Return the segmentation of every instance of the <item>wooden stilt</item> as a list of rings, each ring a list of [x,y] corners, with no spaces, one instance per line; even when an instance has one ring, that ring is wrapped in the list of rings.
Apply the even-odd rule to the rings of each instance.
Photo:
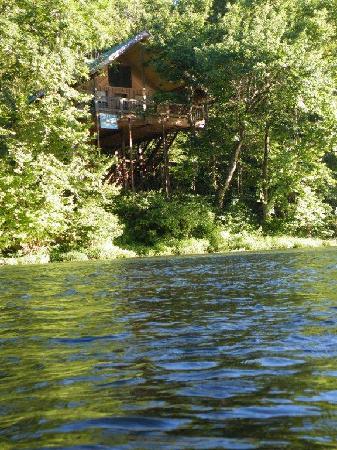
[[[114,153],[114,155],[116,159],[116,163],[111,165],[105,178],[105,183],[109,184],[117,181],[117,183],[120,182],[121,178],[121,174],[119,162],[119,156],[118,158],[119,153],[117,149]]]
[[[116,163],[114,172],[115,180],[117,183],[121,183],[122,181],[121,155],[121,151],[119,150],[115,150],[115,155]]]
[[[99,115],[100,114],[96,113],[96,117],[97,131],[97,146],[99,150],[100,148],[100,122]]]
[[[130,162],[130,169],[131,187],[133,193],[135,190],[134,170],[133,151],[132,131],[131,117],[128,118],[129,140],[129,144]]]
[[[169,198],[170,194],[170,187],[169,166],[169,161],[168,152],[167,139],[165,127],[165,122],[163,117],[162,124],[162,133],[163,153],[164,161],[163,172],[164,190],[167,198]]]
[[[122,156],[122,174],[123,186],[126,191],[128,185],[126,167],[125,148],[125,133],[123,129],[122,134],[122,150],[121,148]]]
[[[96,119],[97,140],[97,147],[100,151],[100,120],[99,111],[97,105],[96,95],[97,89],[97,85],[96,78],[94,78],[94,86],[93,90],[94,100],[95,113]]]
[[[143,187],[144,175],[144,169],[143,154],[143,150],[141,145],[138,145],[137,152],[137,160],[139,179],[139,185],[141,189]]]

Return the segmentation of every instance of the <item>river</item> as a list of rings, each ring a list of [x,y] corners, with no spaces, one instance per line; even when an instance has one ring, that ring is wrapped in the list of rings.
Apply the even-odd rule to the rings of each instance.
[[[4,267],[0,269],[0,449],[39,449],[95,450],[164,449],[337,449],[337,249],[325,250],[295,251],[166,258],[155,258],[98,262],[52,264],[44,266]]]

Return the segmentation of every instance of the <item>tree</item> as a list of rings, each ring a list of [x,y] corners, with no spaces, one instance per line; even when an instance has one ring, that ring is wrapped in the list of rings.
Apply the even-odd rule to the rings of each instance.
[[[105,161],[90,141],[90,119],[88,107],[80,107],[87,99],[76,90],[76,84],[88,75],[86,60],[92,50],[111,45],[129,34],[138,19],[137,0],[132,2],[99,0],[92,2],[83,2],[76,0],[58,0],[51,2],[44,0],[10,0],[0,5],[0,141],[1,160],[0,193],[1,252],[28,251],[39,246],[48,246],[64,237],[73,226],[83,209],[94,203],[98,207],[96,224],[88,227],[99,227],[99,219],[103,212],[100,208],[104,205],[106,192],[102,187],[102,179]],[[82,219],[81,230],[86,229]],[[83,232],[78,230],[84,240]],[[111,214],[111,223],[115,223]]]
[[[298,189],[297,179],[299,173],[306,184],[318,166],[322,168],[319,172],[323,180],[331,182],[331,178],[322,161],[324,153],[332,149],[334,138],[335,109],[334,90],[335,74],[331,59],[331,40],[336,30],[325,13],[312,7],[306,16],[303,11],[309,4],[252,2],[248,5],[244,2],[236,2],[220,21],[208,29],[209,41],[195,50],[196,63],[193,69],[197,83],[203,83],[213,100],[210,112],[211,117],[206,134],[209,144],[202,147],[203,157],[212,162],[212,184],[217,185],[219,206],[223,207],[226,194],[233,189],[232,182],[239,163],[240,169],[238,184],[242,185],[242,167],[246,172],[246,192],[238,193],[236,185],[232,195],[240,195],[247,201],[255,189],[255,201],[262,204],[262,216],[264,223],[280,201],[279,193],[283,191],[283,212],[289,196]],[[271,165],[276,163],[277,158],[283,165],[279,177]],[[287,190],[282,188],[284,172],[293,173],[287,180]],[[317,187],[322,183],[317,179]]]

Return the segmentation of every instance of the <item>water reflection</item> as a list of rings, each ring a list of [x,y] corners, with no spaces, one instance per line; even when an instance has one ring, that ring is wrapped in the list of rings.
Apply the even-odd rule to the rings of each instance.
[[[276,253],[153,259],[9,268],[2,268],[0,274],[0,441],[4,449],[215,449],[336,448],[337,365],[337,258],[334,250],[324,251],[293,251]]]

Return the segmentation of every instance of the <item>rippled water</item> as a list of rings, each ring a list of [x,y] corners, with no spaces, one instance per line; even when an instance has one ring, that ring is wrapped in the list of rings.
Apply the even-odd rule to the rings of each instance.
[[[337,449],[337,249],[199,257],[144,259],[110,262],[3,268],[0,273],[0,449],[69,449],[73,450],[132,449]]]

